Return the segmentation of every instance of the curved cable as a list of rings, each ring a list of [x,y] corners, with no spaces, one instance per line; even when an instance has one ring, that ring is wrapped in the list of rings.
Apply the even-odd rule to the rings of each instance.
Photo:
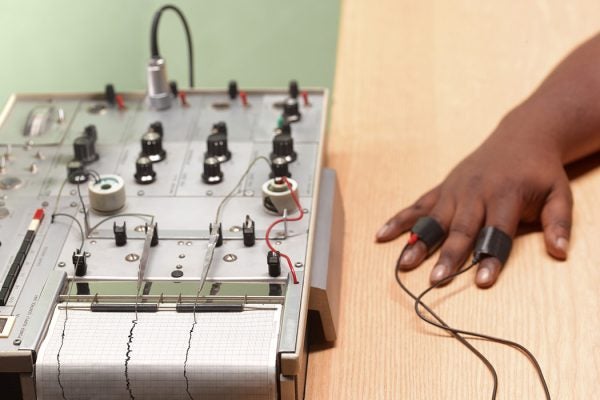
[[[151,56],[154,58],[161,58],[158,45],[158,26],[163,12],[167,10],[172,10],[178,15],[183,25],[185,32],[187,41],[188,53],[189,83],[190,88],[194,88],[194,68],[193,47],[190,29],[186,19],[182,11],[177,7],[173,5],[166,5],[162,7],[154,14],[151,29]]]
[[[429,307],[422,300],[425,295],[434,289],[444,284],[474,267],[480,260],[475,259],[465,268],[459,269],[458,271],[450,275],[424,290],[420,295],[416,296],[406,288],[399,278],[399,266],[396,267],[396,280],[400,286],[415,302],[415,312],[420,319],[429,324],[444,330],[451,334],[458,339],[457,335],[466,335],[471,337],[475,337],[512,347],[522,352],[530,361],[533,365],[537,373],[544,390],[546,399],[550,400],[551,396],[542,370],[535,356],[524,346],[518,343],[508,340],[492,336],[450,327]],[[429,319],[420,311],[419,306],[423,308],[433,316],[439,323]],[[497,374],[492,373],[494,380],[494,391],[491,399],[495,399],[497,383]],[[401,252],[400,259],[408,247],[407,243]],[[482,360],[487,366],[489,362]],[[467,346],[471,351],[471,347]]]
[[[462,337],[460,333],[456,332],[451,328],[434,312],[404,285],[399,276],[400,269],[398,263],[395,270],[395,277],[397,282],[403,291],[409,295],[415,302],[415,304],[420,303],[435,319],[439,321],[443,329],[450,333],[455,338],[466,347],[481,360],[488,369],[493,378],[492,400],[496,400],[498,381],[497,372],[489,360],[463,337]],[[474,266],[476,262],[474,262],[465,269],[459,270],[457,274],[463,273]],[[399,260],[408,247],[408,243],[401,252]]]

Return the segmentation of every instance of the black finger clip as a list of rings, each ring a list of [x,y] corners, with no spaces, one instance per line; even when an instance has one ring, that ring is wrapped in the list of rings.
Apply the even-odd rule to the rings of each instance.
[[[428,216],[426,216],[418,219],[411,230],[411,236],[409,240],[409,244],[414,244],[417,240],[421,240],[426,246],[429,254],[435,251],[442,242],[445,236],[445,232],[441,225],[433,218]]]
[[[474,259],[478,261],[486,257],[495,257],[504,265],[508,258],[512,245],[512,240],[510,236],[501,230],[492,226],[486,226],[480,232],[474,250]]]

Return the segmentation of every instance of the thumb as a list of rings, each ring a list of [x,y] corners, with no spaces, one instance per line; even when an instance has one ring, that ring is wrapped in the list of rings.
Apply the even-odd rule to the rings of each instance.
[[[547,198],[541,213],[541,221],[544,233],[546,249],[549,254],[558,259],[563,260],[567,258],[568,249],[572,223],[572,216],[573,200],[572,195],[567,178],[554,187]]]

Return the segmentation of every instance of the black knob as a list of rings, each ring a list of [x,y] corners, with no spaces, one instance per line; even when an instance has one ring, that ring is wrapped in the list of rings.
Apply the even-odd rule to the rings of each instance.
[[[162,137],[159,133],[151,131],[146,133],[142,137],[141,141],[142,149],[141,156],[145,156],[152,162],[160,162],[166,158],[166,152],[162,146]]]
[[[291,134],[282,133],[277,135],[273,138],[273,151],[271,154],[271,159],[273,160],[279,157],[283,157],[288,163],[292,162],[296,160],[297,156],[296,152],[294,151],[293,140]]]
[[[275,134],[279,134],[283,133],[286,134],[290,134],[292,133],[291,128],[291,124],[286,122],[279,127],[275,129]]]
[[[223,134],[226,136],[228,132],[226,123],[224,121],[220,121],[212,125],[213,126],[211,132],[213,134]]]
[[[205,154],[205,158],[213,157],[217,158],[219,162],[223,162],[228,161],[231,157],[231,153],[228,148],[227,131],[227,127],[224,122],[220,122],[213,125],[212,132],[207,139],[207,150]]]
[[[149,132],[153,132],[158,133],[162,138],[163,134],[163,126],[161,122],[160,121],[156,121],[156,122],[151,123],[148,130]]]
[[[295,99],[297,98],[299,94],[299,90],[298,83],[296,80],[293,80],[289,82],[289,93],[290,97]]]
[[[83,162],[76,160],[71,160],[67,165],[67,173],[68,179],[70,183],[75,184],[79,183],[80,184],[86,182],[88,179],[88,174],[85,172]]]
[[[301,118],[301,114],[299,109],[299,105],[297,99],[290,97],[284,102],[283,107],[283,113],[284,119],[288,122],[298,122]]]
[[[271,277],[277,277],[281,275],[281,273],[280,254],[278,252],[270,251],[269,251],[267,255],[268,272]]]
[[[112,106],[114,106],[116,102],[116,95],[115,90],[113,84],[107,84],[105,87],[105,99],[108,104]]]
[[[127,239],[126,224],[127,223],[123,222],[123,225],[118,225],[115,221],[113,225],[113,230],[115,241],[115,245],[119,247],[125,246],[127,243]]]
[[[271,167],[271,172],[269,176],[271,178],[280,178],[284,176],[287,177],[291,177],[291,173],[289,171],[288,165],[289,165],[288,161],[283,157],[277,157],[272,160]]]
[[[88,164],[93,162],[99,159],[99,155],[96,153],[95,146],[95,141],[93,138],[86,136],[81,136],[76,138],[73,144],[74,148],[74,154],[75,160],[80,161],[83,165]]]
[[[152,162],[149,158],[145,156],[140,156],[136,161],[136,172],[134,175],[136,182],[140,184],[148,184],[153,183],[156,179],[156,174],[153,168]]]
[[[169,84],[170,90],[173,96],[176,97],[179,95],[178,85],[176,81],[174,80],[173,80],[169,82]]]
[[[207,157],[204,161],[202,179],[204,183],[209,184],[215,184],[220,183],[223,179],[223,174],[221,171],[220,164],[219,160],[215,157]]]
[[[239,91],[237,83],[235,80],[233,80],[229,82],[228,87],[228,93],[229,97],[231,100],[235,100],[237,97],[239,93]]]
[[[94,144],[96,143],[98,134],[97,135],[97,130],[95,125],[89,125],[84,128],[84,136],[88,137]]]

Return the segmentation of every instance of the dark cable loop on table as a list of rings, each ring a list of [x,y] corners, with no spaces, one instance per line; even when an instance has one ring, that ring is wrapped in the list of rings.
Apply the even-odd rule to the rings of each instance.
[[[512,341],[492,336],[464,330],[453,328],[448,325],[428,306],[421,299],[432,290],[444,284],[474,267],[480,260],[475,259],[467,266],[450,275],[424,290],[419,296],[415,296],[401,281],[399,277],[400,268],[398,263],[395,272],[395,277],[398,284],[415,302],[415,311],[418,317],[429,324],[444,330],[451,334],[471,351],[480,358],[490,371],[493,377],[494,383],[494,388],[492,394],[492,399],[496,399],[498,380],[496,371],[490,361],[471,345],[466,340],[462,335],[476,337],[513,347],[525,354],[527,358],[531,361],[538,375],[544,390],[546,399],[550,400],[551,398],[547,384],[541,368],[536,358],[527,348],[520,344]],[[426,318],[419,309],[419,305],[428,311],[439,323]],[[402,250],[400,255],[400,259],[408,247],[408,243]]]
[[[165,5],[158,10],[154,15],[151,28],[151,56],[154,58],[160,58],[160,54],[158,46],[158,26],[163,12],[167,10],[172,10],[178,15],[183,25],[185,32],[187,41],[188,53],[189,83],[190,88],[194,88],[194,69],[193,48],[191,34],[186,18],[180,9],[173,5]]]
[[[494,381],[492,393],[492,400],[496,400],[498,381],[497,372],[489,360],[463,337],[457,332],[456,332],[451,328],[434,312],[406,287],[399,278],[399,273],[400,271],[399,264],[396,264],[395,277],[397,282],[404,292],[408,294],[415,302],[419,302],[430,314],[442,324],[444,330],[448,331],[448,332],[473,353],[483,362],[490,372]],[[400,254],[399,260],[400,259],[408,247],[408,243],[404,247]],[[459,271],[460,274],[475,265],[473,262],[470,266],[463,270]]]

